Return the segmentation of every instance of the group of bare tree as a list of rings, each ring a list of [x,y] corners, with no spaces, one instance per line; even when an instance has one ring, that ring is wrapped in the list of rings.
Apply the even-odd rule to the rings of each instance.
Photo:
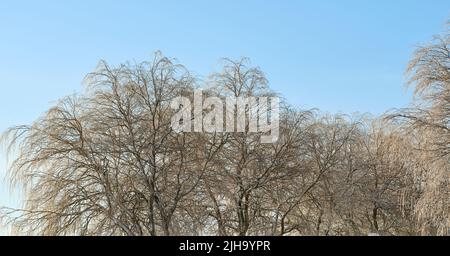
[[[159,54],[150,62],[112,67],[103,62],[86,78],[87,90],[81,95],[64,98],[30,126],[16,127],[3,134],[14,156],[10,171],[12,186],[23,185],[26,202],[23,209],[2,208],[3,222],[11,224],[17,234],[64,235],[125,235],[129,236],[188,235],[366,235],[370,233],[385,235],[448,235],[450,224],[449,208],[450,96],[450,36],[446,35],[417,51],[410,65],[411,83],[416,89],[416,99],[409,109],[399,110],[378,118],[363,116],[325,115],[315,111],[300,111],[283,102],[281,109],[279,142],[272,144],[261,144],[259,134],[247,132],[231,133],[177,133],[172,130],[171,121],[174,111],[171,107],[171,100],[182,95],[190,98],[200,82],[182,66]],[[235,61],[226,60],[222,71],[211,76],[204,87],[205,93],[218,97],[234,96],[241,97],[274,95],[268,87],[266,78],[259,68],[250,67],[247,60]]]

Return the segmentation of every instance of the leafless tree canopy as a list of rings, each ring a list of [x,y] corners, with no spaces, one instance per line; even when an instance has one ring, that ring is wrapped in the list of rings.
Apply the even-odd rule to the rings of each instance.
[[[191,97],[201,83],[182,66],[157,53],[152,61],[112,67],[102,61],[97,69],[86,77],[87,88],[83,94],[64,98],[31,125],[12,128],[3,135],[3,140],[9,143],[14,160],[10,166],[11,185],[23,185],[26,202],[22,209],[1,208],[2,220],[14,227],[13,232],[20,234],[61,235],[125,235],[130,236],[189,235],[365,235],[372,233],[387,235],[448,235],[450,227],[449,202],[450,126],[450,37],[447,33],[429,45],[418,49],[408,69],[416,97],[410,108],[396,111],[379,118],[362,116],[326,115],[314,110],[300,111],[283,102],[281,109],[279,142],[272,144],[262,144],[257,133],[177,133],[172,130],[171,121],[174,111],[170,105],[172,99],[180,96]],[[222,98],[228,96],[273,96],[263,72],[244,59],[239,61],[225,60],[223,69],[206,81],[205,94]]]

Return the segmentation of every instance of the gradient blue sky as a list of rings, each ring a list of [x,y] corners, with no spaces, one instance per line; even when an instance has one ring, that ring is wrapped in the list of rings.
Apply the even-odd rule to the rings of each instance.
[[[379,114],[391,108],[406,106],[410,98],[404,88],[404,70],[416,44],[429,41],[433,35],[442,32],[445,27],[445,21],[450,18],[450,0],[379,0],[251,1],[185,1],[89,0],[41,1],[1,0],[0,8],[0,132],[13,125],[29,123],[44,112],[55,100],[69,94],[82,91],[81,81],[85,74],[93,70],[101,58],[115,64],[129,60],[143,60],[150,57],[154,51],[161,50],[165,55],[176,58],[199,76],[204,76],[217,69],[220,57],[238,58],[245,55],[265,71],[274,90],[282,94],[294,105],[307,108],[315,107],[328,112],[368,112]],[[0,182],[0,205],[15,205],[17,198],[9,197],[5,184]],[[5,168],[5,158],[3,150],[0,154],[0,179]]]

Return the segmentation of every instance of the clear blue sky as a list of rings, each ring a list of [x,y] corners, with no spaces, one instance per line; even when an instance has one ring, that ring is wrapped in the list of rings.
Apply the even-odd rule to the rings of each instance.
[[[334,112],[368,112],[379,114],[391,108],[405,106],[410,99],[404,89],[404,69],[416,44],[429,41],[432,35],[443,31],[445,22],[450,16],[450,0],[381,0],[250,1],[186,1],[88,0],[41,1],[1,0],[0,5],[0,131],[17,124],[28,123],[44,112],[55,99],[82,90],[81,81],[85,74],[93,70],[100,58],[116,64],[128,60],[143,60],[150,57],[153,51],[160,50],[166,55],[177,58],[180,62],[199,75],[204,76],[217,68],[218,60],[222,57],[238,58],[246,55],[265,71],[273,89],[282,94],[294,105]],[[0,204],[12,204],[14,200],[7,197],[5,186],[0,184]],[[4,172],[4,152],[0,156],[0,173]]]

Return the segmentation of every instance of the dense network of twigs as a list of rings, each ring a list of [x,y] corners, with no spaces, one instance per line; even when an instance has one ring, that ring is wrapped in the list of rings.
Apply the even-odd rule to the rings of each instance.
[[[450,35],[446,35],[417,50],[408,70],[416,96],[411,108],[395,111],[383,117],[324,115],[314,111],[301,111],[282,103],[280,120],[280,140],[274,144],[262,144],[258,133],[175,133],[170,126],[174,110],[169,106],[172,99],[181,95],[189,97],[200,82],[183,67],[158,54],[149,62],[111,67],[103,62],[86,79],[87,88],[83,94],[63,99],[31,125],[12,128],[2,138],[10,144],[13,160],[10,170],[12,185],[23,185],[26,202],[22,209],[2,208],[2,217],[18,234],[61,235],[313,235],[366,235],[371,232],[386,235],[448,235],[450,225],[449,206]],[[250,67],[247,60],[235,61],[227,60],[222,71],[205,81],[205,92],[218,97],[233,96],[258,96],[271,94],[264,75],[258,68]]]

